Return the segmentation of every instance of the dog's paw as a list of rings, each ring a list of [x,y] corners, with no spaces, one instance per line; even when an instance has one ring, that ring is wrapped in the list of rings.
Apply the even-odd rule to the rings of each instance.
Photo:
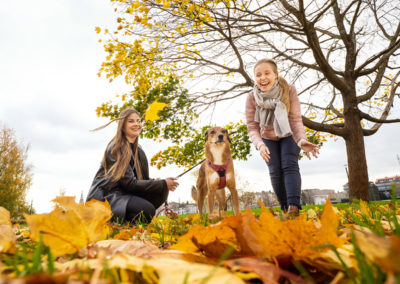
[[[209,219],[211,223],[219,221],[220,217],[219,214],[211,213],[213,214],[209,214]]]

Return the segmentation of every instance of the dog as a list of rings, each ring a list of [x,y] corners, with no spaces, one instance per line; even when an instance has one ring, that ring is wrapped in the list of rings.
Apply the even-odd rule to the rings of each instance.
[[[236,188],[234,169],[230,148],[231,142],[227,130],[221,127],[208,128],[205,134],[205,160],[201,165],[199,172],[198,178],[196,183],[196,187],[192,187],[192,197],[197,203],[200,216],[202,216],[204,202],[207,195],[208,195],[208,204],[210,217],[212,214],[213,216],[215,196],[217,197],[219,212],[222,217],[225,217],[226,202],[225,193],[225,186],[230,190],[235,215],[239,215],[239,203],[238,192]]]

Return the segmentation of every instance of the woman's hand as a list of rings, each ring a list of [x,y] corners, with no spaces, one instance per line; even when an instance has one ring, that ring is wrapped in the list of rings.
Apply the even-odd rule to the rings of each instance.
[[[270,153],[268,147],[264,144],[262,144],[259,149],[261,157],[262,157],[264,161],[269,162],[270,158]]]
[[[174,191],[179,184],[179,183],[174,180],[174,178],[170,177],[172,178],[167,178],[165,179],[167,184],[168,190],[170,191]]]
[[[320,147],[319,146],[312,143],[306,140],[303,140],[301,144],[301,149],[306,152],[307,157],[311,160],[310,151],[314,157],[317,158],[318,158],[319,151]]]

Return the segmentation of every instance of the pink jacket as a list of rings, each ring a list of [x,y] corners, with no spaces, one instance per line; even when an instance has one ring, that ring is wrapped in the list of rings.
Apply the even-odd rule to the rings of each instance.
[[[258,122],[254,121],[254,117],[256,108],[256,103],[254,97],[253,92],[250,92],[247,97],[245,110],[248,133],[250,138],[257,149],[259,149],[259,146],[263,143],[261,138],[272,140],[279,140],[274,131],[273,125],[266,126],[261,128],[261,130]],[[297,93],[296,88],[292,85],[289,92],[290,110],[288,116],[289,122],[293,135],[293,137],[296,143],[302,138],[307,139],[302,121],[301,109],[300,104]]]

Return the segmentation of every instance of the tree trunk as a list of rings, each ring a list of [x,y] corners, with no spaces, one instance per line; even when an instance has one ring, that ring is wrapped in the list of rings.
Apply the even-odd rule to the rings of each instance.
[[[345,139],[347,155],[348,167],[349,196],[350,201],[356,199],[368,201],[369,199],[369,181],[366,158],[365,151],[364,137],[361,126],[360,119],[357,107],[355,105],[345,112],[346,135],[343,138]]]

